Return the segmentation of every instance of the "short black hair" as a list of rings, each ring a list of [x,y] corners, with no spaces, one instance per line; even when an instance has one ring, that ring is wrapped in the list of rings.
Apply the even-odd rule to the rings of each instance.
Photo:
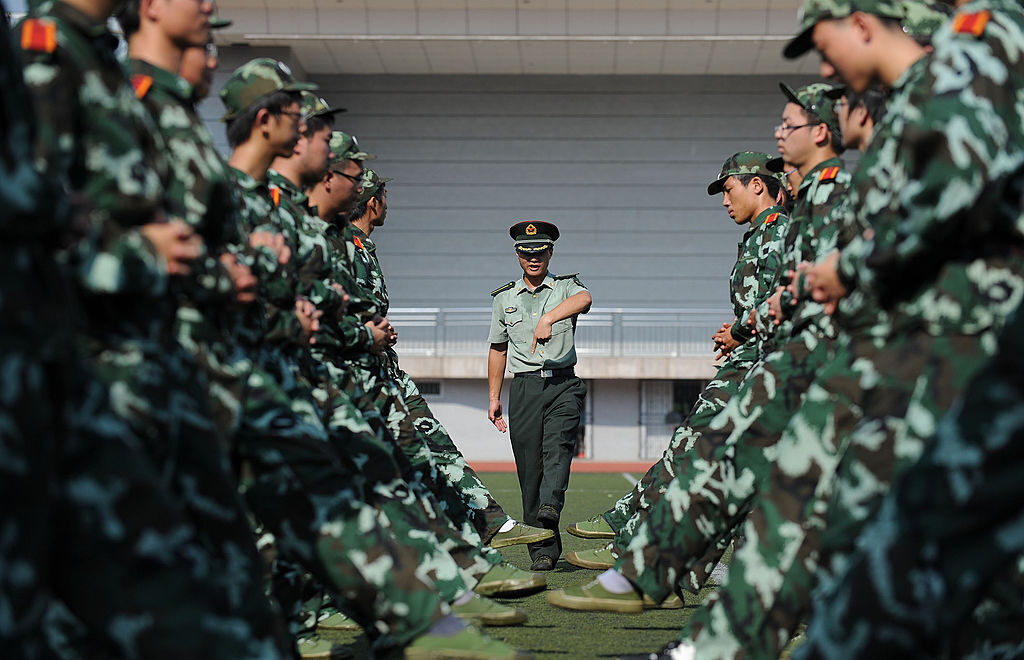
[[[114,15],[120,26],[125,38],[129,37],[139,30],[141,24],[140,11],[141,0],[125,0]]]
[[[808,110],[801,106],[800,108],[803,112],[808,123],[814,124],[825,123],[829,130],[830,140],[830,145],[837,155],[841,154],[845,149],[842,143],[842,134],[837,122],[836,126],[831,126],[826,122],[815,112]]]
[[[852,109],[863,106],[867,112],[873,123],[877,124],[885,113],[885,109],[889,94],[887,89],[879,85],[874,85],[860,94],[848,89],[845,93],[851,111]]]
[[[781,184],[779,180],[774,176],[757,174],[733,174],[733,178],[737,179],[742,186],[747,187],[754,178],[759,178],[765,186],[769,195],[773,200],[777,197]]]
[[[326,128],[333,128],[333,118],[326,116],[315,116],[313,117],[306,117],[305,122],[306,129],[303,133],[303,136],[309,138]]]
[[[237,117],[228,121],[226,128],[226,134],[230,148],[235,148],[249,140],[252,126],[259,111],[265,109],[272,114],[279,114],[285,106],[300,101],[300,96],[298,92],[279,91],[264,96],[250,106]]]

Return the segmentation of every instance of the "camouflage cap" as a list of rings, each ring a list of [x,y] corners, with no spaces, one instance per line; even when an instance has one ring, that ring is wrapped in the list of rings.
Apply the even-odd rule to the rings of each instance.
[[[525,221],[514,224],[509,230],[510,236],[514,239],[516,251],[524,253],[542,252],[552,246],[559,237],[559,231],[554,224],[542,221]]]
[[[386,183],[392,180],[391,178],[380,177],[373,169],[366,169],[363,174],[363,178],[361,184],[361,192],[358,197],[357,204],[363,204],[373,197]]]
[[[945,3],[922,0],[903,0],[902,4],[904,12],[904,16],[901,20],[903,31],[909,36],[920,42],[930,43],[932,35],[949,19],[953,12],[953,8]]]
[[[325,99],[307,91],[302,91],[301,111],[306,118],[319,117],[331,117],[336,114],[346,112],[346,108],[334,108],[329,105]]]
[[[212,16],[209,20],[209,25],[211,29],[221,29],[229,27],[234,23],[231,20],[222,18],[216,16]]]
[[[859,11],[887,18],[902,19],[904,15],[902,0],[805,0],[798,14],[800,30],[797,36],[786,45],[783,51],[784,57],[792,59],[802,55],[813,48],[812,34],[814,26],[820,21],[828,19],[841,19]]]
[[[279,91],[293,92],[310,91],[318,89],[316,84],[298,82],[285,64],[270,58],[256,58],[239,67],[231,75],[220,91],[220,97],[226,108],[222,121],[226,121],[237,117],[261,98]]]
[[[768,169],[768,163],[771,158],[769,154],[762,152],[738,152],[725,161],[717,178],[707,186],[708,195],[713,195],[723,192],[725,181],[731,176],[749,174],[762,175],[774,177],[776,175]]]
[[[833,131],[838,133],[840,129],[833,100],[829,95],[838,86],[828,83],[813,83],[795,91],[784,83],[779,83],[780,89],[790,102],[797,104],[809,113],[813,113]]]
[[[358,161],[373,160],[377,156],[361,151],[356,137],[341,131],[333,131],[330,141],[330,148],[334,156],[331,161],[331,164],[335,164],[345,160],[354,160]]]

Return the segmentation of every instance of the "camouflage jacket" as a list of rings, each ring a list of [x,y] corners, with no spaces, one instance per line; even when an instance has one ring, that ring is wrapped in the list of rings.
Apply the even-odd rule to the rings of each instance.
[[[376,247],[371,238],[360,229],[351,223],[347,223],[342,232],[348,260],[351,265],[353,276],[362,289],[376,307],[379,314],[386,317],[389,310],[389,299],[384,276],[376,252]]]
[[[61,1],[46,3],[19,24],[25,80],[32,94],[39,129],[35,144],[35,158],[46,167],[46,176],[69,191],[81,224],[65,256],[80,289],[90,334],[107,342],[132,338],[169,339],[175,304],[168,293],[167,267],[140,230],[143,225],[165,219],[163,184],[167,165],[154,123],[135,95],[115,54],[118,41],[105,26]]]
[[[1024,54],[1020,44],[1024,29],[1024,12],[1013,0],[979,0],[963,7],[933,38],[934,54],[904,74],[891,95],[882,124],[888,139],[879,142],[863,166],[873,185],[860,199],[856,213],[872,227],[873,237],[857,236],[840,252],[840,275],[849,290],[873,290],[881,306],[893,319],[889,333],[918,328],[934,334],[956,333],[975,334],[999,327],[1024,296],[1024,227],[1020,207],[1024,185]]]
[[[75,325],[75,310],[71,300],[70,282],[53,258],[59,234],[67,230],[68,220],[66,199],[60,190],[34,166],[33,150],[36,128],[30,97],[22,78],[20,61],[12,45],[6,16],[0,4],[0,146],[0,206],[4,211],[0,216],[5,238],[0,249],[0,339],[4,348],[33,352],[48,359],[65,356],[71,343],[69,333]]]
[[[239,245],[241,235],[237,194],[226,163],[218,151],[208,130],[195,110],[192,86],[178,75],[133,58],[130,62],[131,82],[136,94],[154,119],[167,150],[169,170],[164,183],[167,206],[171,214],[184,220],[203,238],[207,253],[189,268],[193,273],[176,288],[183,296],[194,302],[210,301],[220,305],[234,298],[234,288],[230,276],[215,256],[230,244]]]
[[[796,269],[804,261],[814,262],[820,252],[831,250],[834,245],[835,233],[831,211],[845,198],[851,177],[838,158],[831,158],[820,163],[810,170],[801,182],[794,207],[783,240],[783,252],[781,260],[779,285],[788,285],[787,271]],[[776,345],[787,340],[812,324],[817,324],[822,332],[834,337],[830,318],[825,314],[821,305],[811,300],[802,299],[794,306],[792,297],[787,293],[781,298],[785,316],[780,326],[775,326],[768,314],[767,302],[758,308],[757,328],[763,337],[773,337]]]
[[[788,220],[782,207],[774,206],[765,210],[756,217],[738,245],[737,260],[730,277],[730,295],[736,319],[731,330],[732,337],[744,343],[729,356],[733,360],[757,360],[758,342],[750,340],[756,337],[746,323],[750,314],[773,293],[779,279],[782,251],[782,240]]]

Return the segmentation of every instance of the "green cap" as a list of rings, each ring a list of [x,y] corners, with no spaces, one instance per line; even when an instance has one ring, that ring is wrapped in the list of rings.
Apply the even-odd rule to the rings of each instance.
[[[784,83],[780,83],[779,87],[788,100],[800,106],[806,111],[815,115],[833,131],[838,133],[840,129],[838,119],[835,111],[833,99],[829,95],[838,86],[827,83],[813,83],[795,91]]]
[[[904,0],[902,4],[905,15],[901,21],[904,33],[920,42],[930,43],[933,34],[948,21],[953,12],[953,8],[941,2],[931,2],[924,0]]]
[[[325,99],[314,94],[312,92],[302,91],[301,111],[306,118],[319,117],[331,117],[336,114],[346,112],[346,108],[332,108]]]
[[[258,58],[250,61],[235,70],[219,92],[226,109],[221,121],[226,121],[237,117],[261,98],[279,91],[293,92],[310,91],[318,89],[316,84],[298,82],[285,64],[270,58]]]
[[[355,136],[346,133],[341,131],[333,131],[330,143],[331,152],[335,155],[330,164],[335,164],[345,160],[353,160],[357,161],[372,160],[376,158],[376,156],[362,151]]]
[[[707,189],[709,195],[714,195],[723,191],[725,181],[731,176],[735,175],[754,174],[774,177],[775,173],[771,172],[767,166],[771,156],[766,152],[738,152],[725,161],[716,180],[709,184]]]
[[[231,20],[222,18],[216,16],[212,16],[209,20],[209,25],[211,29],[222,29],[231,26],[233,22]]]
[[[362,204],[366,202],[376,194],[387,182],[393,180],[390,178],[380,177],[373,169],[366,169],[363,173],[363,178],[361,184],[360,183],[362,192],[358,195],[357,203]]]
[[[508,233],[514,239],[516,250],[523,253],[541,252],[551,247],[559,237],[559,231],[554,224],[542,221],[524,221],[511,226]]]
[[[802,55],[813,48],[812,34],[814,26],[820,21],[828,19],[841,19],[849,16],[858,11],[872,14],[882,17],[902,20],[904,16],[902,0],[805,0],[798,14],[800,30],[797,36],[786,45],[783,51],[784,57],[792,59]]]

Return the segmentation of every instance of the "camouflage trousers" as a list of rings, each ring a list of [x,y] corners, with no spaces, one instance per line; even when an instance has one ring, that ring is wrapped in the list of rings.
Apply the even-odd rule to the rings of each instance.
[[[297,364],[290,363],[285,355],[262,355],[250,378],[252,398],[246,397],[246,421],[252,399],[252,422],[243,421],[236,449],[244,475],[245,496],[260,522],[273,534],[276,548],[275,594],[289,594],[286,609],[297,616],[301,611],[299,600],[306,598],[302,577],[307,570],[333,596],[340,609],[370,633],[378,650],[404,646],[448,611],[445,603],[475,584],[475,575],[486,572],[473,557],[467,562],[476,570],[465,572],[452,558],[465,546],[453,543],[451,550],[441,547],[438,527],[433,527],[421,505],[400,479],[390,451],[380,443],[366,422],[359,418],[360,427],[325,428],[321,402],[314,397]]]
[[[984,345],[991,345],[992,337],[955,335],[936,337],[921,333],[902,333],[879,342],[861,334],[835,343],[837,353],[823,370],[779,442],[772,470],[744,526],[747,543],[735,553],[725,584],[691,618],[681,636],[693,642],[700,657],[732,657],[743,648],[751,658],[776,658],[809,612],[811,591],[826,565],[849,551],[865,520],[877,509],[878,502],[901,467],[918,456],[930,431],[985,358]]]
[[[738,525],[742,522],[769,471],[776,444],[818,371],[828,358],[830,342],[810,327],[772,351],[750,369],[723,411],[702,428],[696,430],[690,451],[682,453],[673,468],[676,476],[659,499],[654,499],[646,510],[617,535],[613,549],[619,557],[614,567],[657,602],[664,599],[687,579],[693,567],[716,563]]]
[[[472,508],[473,494],[465,492],[438,466],[426,434],[413,425],[414,420],[419,419],[421,428],[427,428],[423,418],[414,417],[406,404],[400,384],[392,378],[386,365],[382,360],[373,356],[364,356],[359,359],[347,361],[341,366],[354,376],[358,385],[372,405],[369,415],[383,415],[397,452],[404,454],[410,471],[404,474],[407,482],[418,492],[426,496],[428,491],[435,497],[442,511],[452,523],[462,538],[481,549],[485,556],[495,563],[501,562],[501,554],[485,546],[481,529],[486,533],[490,526],[480,510]]]
[[[689,415],[675,431],[660,460],[653,465],[631,491],[618,500],[603,516],[617,534],[617,543],[628,546],[637,527],[643,519],[641,512],[647,511],[652,503],[661,498],[669,484],[677,477],[676,466],[683,463],[686,454],[691,451],[700,429],[705,428],[717,414],[723,410],[731,398],[739,389],[742,379],[754,363],[748,360],[731,359],[718,369],[714,378],[701,393]],[[716,547],[705,560],[696,562],[685,577],[677,583],[681,589],[694,593],[699,592],[712,572],[717,558],[725,549]],[[728,538],[722,544],[728,545]]]
[[[904,470],[861,531],[855,547],[818,590],[805,645],[796,652],[801,658],[932,658],[961,656],[958,639],[966,622],[995,580],[1024,553],[1024,484],[1019,477],[1024,464],[1024,315],[1020,313],[1003,331],[997,353],[971,381],[963,397],[937,427],[919,459]],[[1023,651],[1017,626],[1018,643],[985,649],[988,657],[1019,657]]]
[[[44,657],[56,651],[51,626],[40,618],[54,606],[67,610],[71,635],[58,643],[76,657],[133,658],[287,658],[291,652],[281,619],[261,592],[259,564],[234,489],[223,470],[222,450],[216,438],[162,435],[169,444],[158,464],[151,453],[154,436],[141,440],[133,425],[114,413],[109,401],[110,385],[95,378],[83,363],[43,364],[9,352],[2,359],[5,376],[0,469],[5,514],[0,554],[0,601],[0,656],[12,658]],[[199,474],[223,478],[200,484],[192,478]]]
[[[470,518],[485,543],[489,542],[509,517],[465,459],[442,424],[436,419],[412,378],[398,366],[397,356],[390,354],[387,366],[390,375],[398,385],[410,416],[408,422],[414,428],[430,450],[436,466],[458,490],[470,512]]]

